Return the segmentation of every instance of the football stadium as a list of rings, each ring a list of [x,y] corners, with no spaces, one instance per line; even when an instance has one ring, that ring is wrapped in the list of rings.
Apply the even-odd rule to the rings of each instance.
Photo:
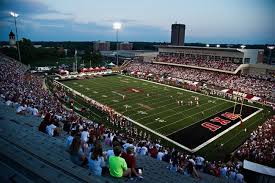
[[[70,23],[70,27],[65,27],[71,13],[63,13],[61,19],[65,17],[65,22],[55,25],[58,21],[53,21],[50,14],[43,14],[44,3],[18,1],[18,12],[10,11],[11,5],[4,1],[0,13],[9,12],[9,17],[0,18],[3,22],[9,40],[1,40],[0,60],[0,182],[12,183],[41,182],[70,182],[117,183],[128,182],[163,183],[195,182],[208,183],[269,183],[275,181],[275,60],[274,43],[250,44],[219,44],[197,43],[190,43],[190,29],[197,29],[193,24],[173,23],[169,32],[171,41],[165,42],[127,42],[149,34],[153,30],[152,37],[163,31],[160,27],[157,32],[151,27],[137,33],[131,26],[132,21],[123,19],[119,22],[112,22],[112,38],[108,37],[111,31],[103,31],[104,24],[93,25],[93,39],[98,41],[90,42],[90,22]],[[45,40],[41,34],[39,40],[29,27],[29,21],[39,21],[31,25],[38,29],[42,27]],[[40,12],[28,13],[30,7],[39,7],[43,16],[38,16]],[[32,41],[27,38],[18,39],[18,31],[22,30],[22,35],[41,41]],[[74,41],[76,35],[67,32],[81,32],[78,38],[86,41]],[[224,41],[219,31],[216,38],[226,42],[231,42],[230,37]],[[58,37],[45,38],[49,35],[59,30]],[[124,34],[121,39],[126,41],[119,41],[119,34]],[[116,41],[103,41],[98,39],[113,40],[114,36]],[[69,1],[67,6],[76,5]],[[26,16],[20,16],[25,10]],[[123,26],[129,22],[129,28]],[[15,31],[6,28],[12,27]],[[134,36],[126,39],[129,35]]]

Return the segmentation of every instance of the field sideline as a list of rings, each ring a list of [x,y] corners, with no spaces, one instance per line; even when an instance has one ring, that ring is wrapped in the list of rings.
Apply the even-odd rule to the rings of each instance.
[[[196,129],[205,136],[209,136],[206,140],[214,137],[226,129],[212,133],[208,130],[201,127],[201,125],[205,120],[209,120],[213,116],[227,112],[233,112],[234,102],[180,89],[154,83],[147,82],[133,78],[121,75],[103,77],[86,80],[80,80],[62,81],[63,84],[81,93],[86,96],[91,98],[114,109],[118,112],[147,127],[184,145],[185,142],[179,138],[185,134],[191,134],[190,141],[192,141],[192,129]],[[247,106],[244,109],[245,113],[244,117],[251,118],[258,109]],[[204,142],[198,142],[199,139],[194,137],[194,145],[191,149],[202,144]],[[195,97],[199,97],[199,105],[195,105]],[[228,128],[239,121],[234,121]],[[181,104],[177,103],[181,100]],[[236,110],[240,110],[240,108],[236,108]],[[192,106],[189,102],[192,101]],[[197,133],[193,131],[194,135]]]

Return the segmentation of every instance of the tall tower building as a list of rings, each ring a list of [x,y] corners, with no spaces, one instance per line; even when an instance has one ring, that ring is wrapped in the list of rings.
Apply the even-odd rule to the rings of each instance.
[[[10,46],[14,46],[16,43],[15,38],[15,34],[11,31],[9,34],[9,40]]]
[[[177,24],[172,24],[171,29],[172,29],[171,32],[171,44],[173,45],[182,46],[184,45],[185,33],[185,25],[183,24],[179,24],[175,23]]]

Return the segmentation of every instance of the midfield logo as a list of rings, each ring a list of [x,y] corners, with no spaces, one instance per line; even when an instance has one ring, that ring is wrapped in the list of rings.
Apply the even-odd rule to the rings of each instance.
[[[212,122],[213,123],[207,122],[205,122],[201,124],[201,126],[208,129],[213,132],[217,131],[219,129],[223,126],[225,126],[233,121],[241,117],[242,116],[238,114],[234,114],[229,112],[226,112],[221,114],[221,117],[227,118],[228,119],[223,119],[219,117],[215,117],[215,118],[208,120]],[[214,123],[219,123],[217,124],[212,124]]]

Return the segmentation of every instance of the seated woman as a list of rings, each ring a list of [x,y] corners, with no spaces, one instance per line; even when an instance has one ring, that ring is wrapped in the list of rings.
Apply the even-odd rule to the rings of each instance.
[[[93,175],[96,175],[101,176],[102,174],[102,167],[106,166],[105,165],[102,149],[101,144],[96,144],[96,145],[93,149],[93,153],[92,151],[89,161],[88,159],[88,164],[89,168]]]
[[[71,156],[70,157],[71,161],[75,164],[79,165],[79,166],[83,165],[83,163],[85,160],[85,156],[81,147],[81,141],[79,136],[75,136],[69,149],[69,152]]]

